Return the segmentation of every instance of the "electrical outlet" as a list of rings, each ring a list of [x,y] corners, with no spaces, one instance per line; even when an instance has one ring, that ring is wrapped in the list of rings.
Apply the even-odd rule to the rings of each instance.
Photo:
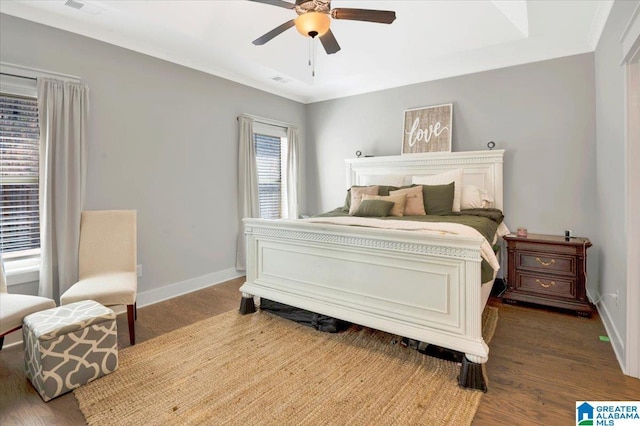
[[[142,277],[142,265],[137,265],[136,269],[137,275],[137,277]]]

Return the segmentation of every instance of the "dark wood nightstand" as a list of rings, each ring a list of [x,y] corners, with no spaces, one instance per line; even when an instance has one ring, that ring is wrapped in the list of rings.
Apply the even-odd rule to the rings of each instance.
[[[508,258],[508,287],[502,298],[506,303],[520,301],[573,310],[582,316],[590,317],[593,312],[593,308],[586,296],[586,270],[587,249],[592,245],[588,238],[566,238],[562,236],[557,236],[537,234],[530,234],[526,237],[520,237],[512,234],[504,237],[507,242]]]

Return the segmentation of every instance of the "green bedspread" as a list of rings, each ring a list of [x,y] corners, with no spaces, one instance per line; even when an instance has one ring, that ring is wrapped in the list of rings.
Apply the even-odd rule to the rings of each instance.
[[[438,215],[410,216],[397,217],[393,216],[382,217],[376,219],[385,220],[400,220],[426,222],[445,222],[461,224],[469,226],[476,230],[492,245],[498,227],[502,222],[504,217],[501,211],[496,209],[469,209],[450,215],[442,216]],[[483,283],[490,281],[493,277],[493,268],[484,260],[482,260],[481,269],[481,279]],[[349,217],[348,211],[341,207],[330,211],[313,217]]]

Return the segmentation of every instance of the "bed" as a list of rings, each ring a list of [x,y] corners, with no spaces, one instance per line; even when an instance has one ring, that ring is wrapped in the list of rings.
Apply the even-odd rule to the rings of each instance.
[[[459,382],[460,386],[486,390],[481,365],[488,360],[489,349],[482,337],[482,312],[488,299],[497,270],[484,284],[481,279],[482,248],[485,238],[447,233],[364,227],[302,220],[279,220],[245,219],[247,258],[246,281],[240,289],[242,293],[241,314],[255,312],[254,297],[267,299],[464,353]],[[374,182],[378,176],[429,176],[462,169],[462,184],[480,187],[493,198],[493,208],[503,210],[503,150],[419,154],[346,159],[346,188]]]

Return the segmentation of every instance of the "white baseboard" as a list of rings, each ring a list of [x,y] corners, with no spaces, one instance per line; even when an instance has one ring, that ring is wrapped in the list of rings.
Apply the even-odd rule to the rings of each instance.
[[[243,276],[244,272],[239,272],[234,268],[230,268],[225,270],[219,271],[162,287],[137,293],[137,304],[138,308],[155,304],[156,303],[212,286]]]
[[[625,347],[624,342],[619,333],[605,305],[601,301],[595,305],[597,309],[606,331],[622,372],[626,375],[626,365],[624,361]],[[588,288],[587,290],[587,295],[590,301],[596,300],[598,299],[592,297]]]
[[[234,268],[230,268],[225,270],[219,271],[173,284],[167,285],[159,288],[137,293],[137,304],[138,308],[151,305],[215,285],[243,276],[245,272],[239,272]],[[6,336],[3,348],[9,348],[22,343],[22,334],[21,329]],[[126,313],[126,306],[115,306],[111,308],[118,314]]]

